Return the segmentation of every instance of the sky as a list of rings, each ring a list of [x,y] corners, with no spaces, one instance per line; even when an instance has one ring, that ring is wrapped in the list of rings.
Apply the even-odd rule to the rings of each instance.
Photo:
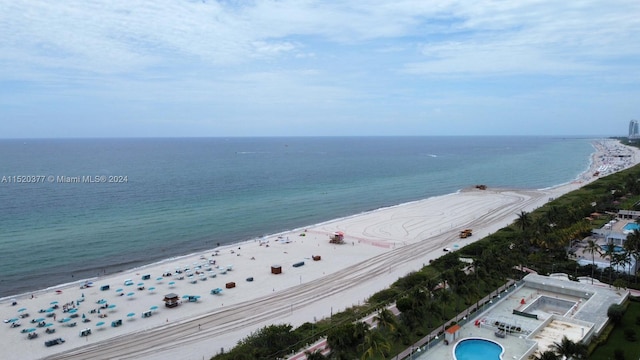
[[[536,0],[501,1],[435,0],[256,1],[224,0],[100,0],[6,0],[0,2],[0,138],[312,136],[463,135],[573,135],[608,136],[627,135],[629,120],[640,118],[640,0],[580,1]]]

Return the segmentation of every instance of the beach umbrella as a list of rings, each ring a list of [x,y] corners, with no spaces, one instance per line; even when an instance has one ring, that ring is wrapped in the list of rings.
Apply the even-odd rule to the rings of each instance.
[[[23,308],[25,307],[21,308],[16,311],[21,312],[28,310],[26,309],[28,308]]]
[[[127,314],[127,317],[131,317],[135,316],[135,313],[133,312],[131,312]]]
[[[118,288],[117,290],[116,288],[116,293],[120,293],[124,291],[123,290],[122,288]]]
[[[175,283],[176,282],[172,281],[167,284],[171,286],[175,285]]]
[[[53,323],[47,323],[43,326],[48,327],[54,326],[53,325]]]
[[[50,313],[54,311],[56,310],[53,308],[49,308],[45,311],[48,313]]]
[[[126,295],[128,296],[132,296],[135,295],[135,292],[130,292]]]
[[[191,296],[189,295],[183,295],[182,298],[185,299],[189,298]]]
[[[101,321],[97,323],[96,322],[96,326],[101,327],[99,326],[103,326],[105,323],[106,322]]]
[[[144,282],[141,282],[136,285],[138,286],[144,286]]]
[[[154,311],[152,310],[157,310],[158,308],[158,306],[152,306],[151,305],[150,310]]]
[[[100,300],[96,302],[99,304],[105,304],[107,301],[104,299],[100,299]]]
[[[75,314],[77,311],[77,309],[73,308],[75,309],[70,309],[68,312],[71,314]]]
[[[114,304],[112,304],[108,306],[109,309],[113,309],[117,306]]]
[[[18,321],[20,319],[16,318],[12,318],[8,320],[9,323],[13,323]]]
[[[51,300],[50,305],[53,305],[58,304],[58,301],[52,301]]]
[[[30,332],[28,333],[32,332],[34,332],[37,330],[34,328],[29,328],[24,331],[26,332]]]
[[[33,322],[41,322],[45,320],[44,318],[38,318],[33,320],[35,321]]]
[[[165,279],[163,277],[159,277],[155,280],[159,281],[163,281]]]
[[[150,287],[148,290],[151,292],[155,290],[155,287]]]

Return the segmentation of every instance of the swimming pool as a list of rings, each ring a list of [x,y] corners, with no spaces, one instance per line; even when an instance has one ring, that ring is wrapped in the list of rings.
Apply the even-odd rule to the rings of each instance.
[[[636,223],[627,223],[623,228],[623,230],[631,231],[631,232],[635,230],[640,230],[640,224]]]
[[[455,360],[501,360],[504,353],[504,348],[498,343],[494,341],[482,338],[467,338],[458,342],[453,349]]]
[[[623,250],[625,249],[621,246],[615,245],[613,248],[613,252],[618,253],[625,251]],[[609,250],[610,246],[611,245],[600,245],[600,247],[603,252],[607,252]]]

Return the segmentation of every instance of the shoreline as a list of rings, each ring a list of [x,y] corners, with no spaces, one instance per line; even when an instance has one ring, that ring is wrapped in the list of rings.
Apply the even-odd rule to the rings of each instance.
[[[571,182],[544,190],[489,189],[480,191],[472,187],[455,192],[377,209],[267,236],[268,247],[262,245],[258,238],[221,246],[90,279],[96,285],[88,289],[78,289],[85,279],[32,292],[36,296],[31,300],[29,292],[0,299],[0,312],[5,319],[16,314],[18,307],[26,307],[32,316],[23,320],[23,328],[31,326],[25,321],[37,317],[38,309],[44,309],[51,301],[87,299],[77,306],[83,312],[90,310],[101,297],[118,306],[107,319],[123,318],[125,323],[121,328],[96,327],[98,319],[92,317],[88,325],[95,330],[91,337],[79,338],[77,332],[84,324],[70,329],[54,322],[58,334],[46,335],[39,328],[40,338],[32,340],[5,325],[1,343],[16,358],[104,358],[195,359],[212,356],[222,348],[227,349],[241,339],[263,326],[285,322],[297,327],[304,322],[324,318],[362,301],[401,277],[441,255],[444,247],[462,247],[500,229],[512,222],[519,210],[535,209],[553,198],[578,188],[596,179],[591,174],[604,150],[595,146],[590,168]],[[202,260],[216,260],[233,266],[233,270],[191,285],[185,280],[177,280],[174,287],[167,286],[169,278],[160,280],[165,268],[183,267]],[[161,301],[162,295],[171,291],[201,295],[202,299],[196,303],[184,303],[176,309],[165,309]],[[147,291],[133,292],[133,296],[119,296],[113,291],[129,278],[136,282],[148,271],[155,280],[146,285]],[[234,280],[238,287],[224,290],[221,296],[209,295],[209,289],[221,286],[227,280]],[[345,231],[345,245],[330,245],[328,235],[336,231]],[[41,342],[52,337],[64,337],[67,343],[46,349]],[[457,233],[459,227],[474,227],[473,238],[459,239]],[[140,319],[139,315],[151,306],[161,307],[150,319]],[[268,274],[269,266],[282,265],[283,275]],[[5,300],[16,297],[19,304],[14,308]],[[638,150],[633,149],[633,165],[639,162]],[[99,291],[101,284],[111,284],[111,291]],[[322,255],[321,261],[312,261],[312,255]],[[279,242],[277,237],[288,237],[290,242]],[[305,264],[297,269],[291,265],[301,261]],[[137,316],[129,320],[126,308]],[[150,285],[159,289],[154,293],[148,292]],[[217,249],[220,256],[208,256]],[[133,333],[137,339],[127,339]]]
[[[54,280],[55,285],[51,286],[52,281],[48,281],[43,275],[34,278],[33,285],[29,285],[23,282],[18,286],[10,285],[16,290],[0,295],[0,302],[9,299],[17,297],[28,296],[32,293],[76,284],[86,280],[94,280],[99,278],[158,264],[168,261],[177,260],[183,257],[188,257],[201,252],[206,252],[216,250],[209,244],[189,248],[187,253],[174,254],[168,257],[164,254],[154,254],[150,261],[138,259],[128,259],[129,261],[90,267],[85,267],[72,270],[68,270],[61,266],[46,269],[38,273],[57,274],[58,280]],[[319,226],[327,222],[346,220],[352,217],[399,206],[403,206],[427,199],[456,194],[466,189],[461,188],[451,192],[417,199],[402,203],[382,206],[371,210],[367,210],[337,218],[331,218],[321,222],[309,225],[305,224],[293,229],[283,229],[279,232],[271,233],[265,236],[275,236],[301,230],[306,227]],[[509,187],[513,190],[527,191],[534,190],[545,191],[572,183],[580,178],[581,174],[577,174],[575,178],[566,182],[542,188],[519,188]],[[238,240],[220,246],[230,246],[252,241],[261,236],[256,236]],[[590,142],[594,150],[589,157],[589,169],[597,150],[594,145],[602,139],[595,139]],[[193,240],[194,244],[201,241]],[[474,185],[466,185],[470,188]],[[17,275],[12,273],[12,277]]]

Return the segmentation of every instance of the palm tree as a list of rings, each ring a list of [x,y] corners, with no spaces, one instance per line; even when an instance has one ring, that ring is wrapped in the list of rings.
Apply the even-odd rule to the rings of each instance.
[[[395,315],[387,308],[382,308],[378,313],[373,319],[376,323],[378,328],[383,331],[394,332],[397,328],[397,319]]]
[[[560,356],[568,359],[573,355],[574,351],[575,343],[567,338],[566,336],[563,336],[560,342],[554,342],[549,346],[554,352]]]
[[[592,256],[592,265],[591,283],[593,284],[594,273],[595,267],[595,255],[596,253],[601,254],[600,248],[598,244],[590,238],[587,243],[587,246],[583,249],[583,253],[590,253]]]
[[[640,258],[640,230],[635,229],[632,233],[628,234],[626,239],[623,245],[625,249],[635,261],[635,267],[633,270],[634,278],[637,283],[637,271],[638,261]]]
[[[383,357],[387,356],[391,349],[391,345],[382,334],[379,330],[371,330],[366,332],[363,343],[360,345],[363,350],[363,353],[361,357],[362,360],[371,359],[377,354],[379,354]]]
[[[323,360],[327,358],[321,353],[322,352],[318,349],[317,348],[314,352],[306,351],[305,351],[304,355],[305,353],[306,360]]]
[[[518,218],[515,220],[515,224],[524,232],[531,224],[532,222],[531,215],[527,212],[525,211],[521,211],[518,215],[517,213]]]

